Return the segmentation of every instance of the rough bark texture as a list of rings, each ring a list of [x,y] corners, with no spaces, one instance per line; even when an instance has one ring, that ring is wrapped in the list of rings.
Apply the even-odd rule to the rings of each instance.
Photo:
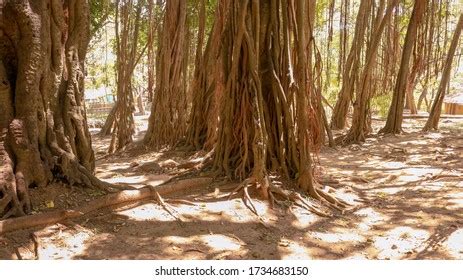
[[[101,183],[92,174],[94,167],[94,156],[91,146],[91,140],[86,120],[83,92],[84,62],[89,37],[88,5],[87,1],[70,0],[63,1],[53,0],[7,0],[0,4],[0,164],[0,218],[25,215],[31,207],[27,189],[31,186],[45,186],[54,178],[64,179],[71,183],[93,185]]]
[[[117,101],[115,105],[112,140],[109,149],[110,153],[123,149],[129,144],[133,142],[133,136],[135,132],[134,112],[135,108],[134,95],[132,85],[132,79],[134,71],[139,59],[138,48],[140,19],[143,0],[135,4],[133,0],[120,0],[116,2],[116,21],[115,25],[116,37],[116,49],[117,61],[116,65],[117,81]],[[112,115],[108,115],[108,120],[111,116]]]
[[[224,74],[222,70],[222,60],[220,55],[222,34],[223,34],[230,0],[224,0],[219,2],[216,10],[214,23],[203,55],[197,54],[201,58],[197,58],[192,89],[193,100],[188,129],[186,138],[187,144],[197,149],[211,150],[217,138],[218,115],[219,116],[218,108],[223,91],[224,79]]]
[[[321,123],[315,107],[318,101],[313,89],[313,78],[309,74],[309,59],[308,54],[310,27],[308,23],[309,7],[306,0],[290,1],[282,0],[244,1],[231,1],[222,47],[223,64],[226,81],[221,109],[218,140],[215,146],[214,166],[217,171],[232,178],[245,179],[239,189],[249,202],[248,187],[259,188],[263,196],[274,202],[273,196],[282,194],[269,180],[269,173],[274,172],[290,179],[296,180],[300,190],[317,199],[327,201],[332,205],[339,205],[337,200],[318,189],[313,178],[313,168],[312,153],[318,152],[315,143],[319,143]]]
[[[162,37],[159,42],[160,48],[158,55],[159,71],[156,82],[156,91],[154,95],[149,122],[149,126],[144,140],[146,145],[156,149],[159,149],[166,146],[174,146],[185,135],[187,115],[186,80],[186,73],[185,69],[186,57],[186,20],[187,6],[186,1],[180,0],[170,0],[166,2],[166,10],[164,16]]]

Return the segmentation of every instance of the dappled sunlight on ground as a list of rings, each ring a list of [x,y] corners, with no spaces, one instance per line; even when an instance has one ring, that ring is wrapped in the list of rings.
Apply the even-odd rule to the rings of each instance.
[[[319,157],[320,165],[317,173],[325,190],[353,206],[343,213],[334,211],[331,218],[322,218],[288,202],[286,206],[271,208],[266,200],[255,198],[253,202],[260,216],[252,214],[239,197],[228,198],[229,193],[237,186],[237,182],[217,182],[194,191],[187,190],[164,199],[167,204],[163,206],[158,201],[148,200],[103,210],[72,222],[0,236],[0,258],[17,258],[18,254],[25,259],[142,259],[463,259],[463,151],[463,134],[459,124],[446,123],[446,131],[427,134],[419,133],[420,121],[407,119],[407,133],[396,136],[375,136],[367,139],[365,144],[323,150]],[[110,157],[103,157],[98,161],[97,175],[105,181],[140,187],[149,184],[155,186],[183,173],[182,164],[201,155],[178,151],[154,153],[135,143],[132,148]],[[89,201],[102,194],[97,191],[55,184],[45,188],[32,190],[36,212],[44,212],[59,208],[66,209]],[[103,151],[108,139],[96,139],[97,148]],[[48,201],[53,201],[55,205],[49,210]],[[33,231],[36,241],[30,236]]]
[[[454,231],[448,238],[444,245],[451,256],[457,259],[463,259],[463,229],[459,229],[459,230]]]
[[[280,246],[280,250],[279,250],[283,260],[301,260],[312,259],[312,258],[308,252],[308,248],[302,242],[302,244],[298,242],[293,242],[286,240],[281,240],[280,243],[283,246]]]
[[[418,250],[420,246],[423,246],[423,242],[429,237],[429,233],[424,230],[419,230],[408,227],[397,227],[385,233],[381,236],[374,238],[374,245],[379,252],[377,257],[380,259],[391,258],[399,258],[405,254],[409,254],[413,252],[413,250]]]

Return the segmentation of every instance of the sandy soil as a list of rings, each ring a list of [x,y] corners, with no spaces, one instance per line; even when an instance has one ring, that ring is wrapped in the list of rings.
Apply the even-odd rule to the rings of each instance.
[[[337,213],[331,218],[322,218],[292,205],[271,209],[265,201],[254,200],[263,221],[249,211],[238,197],[228,200],[227,195],[237,184],[219,180],[197,191],[187,191],[169,199],[171,207],[169,213],[155,201],[147,201],[100,211],[81,219],[53,225],[10,233],[0,237],[0,259],[242,259],[463,259],[463,159],[463,119],[443,119],[442,130],[437,133],[422,134],[418,128],[422,126],[424,120],[406,120],[405,127],[407,133],[394,137],[371,136],[364,145],[354,145],[336,150],[324,149],[320,154],[318,175],[334,189],[336,195],[355,206],[344,214]],[[141,145],[135,144],[126,151],[109,157],[104,155],[109,139],[94,137],[94,145],[98,159],[97,176],[107,181],[141,187],[147,184],[158,185],[185,172],[179,165],[202,155],[179,151],[162,152],[156,153],[145,150]],[[99,191],[55,183],[45,188],[32,190],[35,212],[51,211],[57,208],[70,208],[90,201],[103,194]]]

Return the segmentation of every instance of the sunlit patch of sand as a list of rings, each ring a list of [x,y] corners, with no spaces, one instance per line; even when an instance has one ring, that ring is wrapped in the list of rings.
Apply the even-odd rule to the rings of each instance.
[[[126,210],[118,212],[118,214],[125,216],[132,220],[137,221],[148,221],[152,220],[163,221],[171,221],[175,219],[165,211],[158,205],[153,203],[147,203],[143,205]]]
[[[215,254],[223,252],[227,253],[219,258],[227,257],[225,255],[231,254],[234,252],[239,252],[240,254],[244,254],[248,251],[242,248],[242,246],[239,241],[228,236],[215,234],[216,235],[211,234],[207,235],[194,235],[189,237],[173,236],[160,237],[159,242],[167,245],[163,253],[172,256],[188,254],[188,259],[196,259],[199,257],[204,257],[210,254]]]
[[[372,207],[368,208],[361,209],[355,212],[355,214],[362,217],[362,222],[358,223],[358,228],[363,231],[365,231],[370,230],[372,226],[379,223],[383,223],[387,221],[387,218],[383,215],[371,208]]]
[[[403,173],[399,176],[398,180],[399,180],[406,183],[412,182],[416,182],[420,180],[425,178],[425,176],[428,176],[437,174],[443,170],[441,169],[425,167],[423,168],[407,168],[403,169]]]
[[[358,202],[359,197],[356,193],[352,192],[347,192],[349,191],[348,189],[344,187],[344,188],[337,189],[334,193],[336,197],[351,205],[356,205],[360,204]]]
[[[450,235],[446,242],[445,241],[444,245],[446,249],[449,253],[451,255],[457,259],[463,259],[463,229],[458,229]]]
[[[358,253],[355,254],[344,259],[347,260],[368,260],[368,259],[365,255]]]
[[[362,236],[357,233],[346,233],[348,232],[342,233],[341,232],[331,233],[313,232],[308,234],[309,235],[314,238],[328,243],[349,242],[364,242],[366,238]]]
[[[374,237],[374,245],[380,253],[376,256],[380,259],[387,259],[385,258],[395,259],[403,257],[406,253],[411,253],[415,250],[419,250],[420,248],[424,246],[424,242],[429,238],[430,234],[424,230],[420,230],[409,227],[397,227],[387,232],[382,236]]]
[[[296,219],[291,223],[292,226],[299,229],[303,229],[309,226],[319,220],[320,218],[317,216],[307,212],[307,210],[299,208],[292,209]]]
[[[234,239],[227,236],[221,235],[204,235],[200,237],[202,241],[214,251],[230,250],[233,251],[239,250],[241,246],[238,241]]]
[[[378,165],[379,163],[381,167],[391,169],[400,169],[406,167],[406,164],[402,162],[398,162],[392,161],[390,162],[379,162]]]
[[[123,176],[104,179],[104,181],[114,184],[127,184],[133,187],[143,187],[147,185],[155,186],[163,183],[169,179],[171,178],[171,176],[165,175],[161,175],[145,174],[147,175],[129,176]]]
[[[435,182],[423,182],[423,183],[412,188],[411,189],[415,191],[442,191],[442,190],[445,186],[445,182],[437,182],[433,181]],[[419,195],[416,199],[420,199]]]
[[[93,234],[92,232],[82,227],[77,231],[73,229],[56,231],[56,226],[52,226],[42,230],[43,232],[52,231],[54,232],[51,234],[45,234],[41,237],[39,232],[38,234],[39,243],[38,254],[39,259],[45,260],[50,259],[70,259],[72,256],[82,254],[86,249],[85,243],[92,238]]]
[[[462,192],[458,192],[458,188],[455,188],[455,191],[447,195],[446,198],[447,198],[450,205],[447,206],[448,209],[453,209],[455,210],[463,208],[463,190],[460,191]]]
[[[281,240],[280,244],[284,246],[279,246],[279,250],[281,257],[282,260],[303,260],[312,259],[312,258],[308,252],[307,247],[302,244],[297,243],[299,242],[285,240]]]

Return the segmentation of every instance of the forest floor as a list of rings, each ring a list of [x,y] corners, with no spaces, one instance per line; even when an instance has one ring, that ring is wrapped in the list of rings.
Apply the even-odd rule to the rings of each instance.
[[[296,207],[271,209],[266,201],[254,200],[257,210],[263,216],[263,221],[249,211],[239,197],[228,199],[228,194],[238,183],[218,181],[195,190],[181,192],[169,197],[172,208],[170,213],[155,201],[146,201],[99,211],[82,218],[53,225],[14,232],[0,236],[0,259],[259,259],[463,259],[463,160],[463,119],[443,119],[440,132],[424,134],[419,131],[426,119],[406,119],[404,126],[405,133],[398,136],[370,136],[365,144],[333,149],[323,149],[320,154],[318,175],[334,189],[337,196],[356,206],[351,210],[325,219]],[[104,156],[110,139],[95,137],[94,142],[97,158],[97,177],[115,183],[124,183],[139,188],[147,184],[155,186],[183,173],[182,164],[200,155],[182,151],[150,152],[137,143],[125,151],[111,156]],[[45,188],[31,190],[36,213],[70,208],[87,203],[103,194],[98,191],[54,183]],[[146,127],[146,118],[140,124],[139,130],[143,131]],[[374,121],[376,129],[382,125],[382,121]]]

